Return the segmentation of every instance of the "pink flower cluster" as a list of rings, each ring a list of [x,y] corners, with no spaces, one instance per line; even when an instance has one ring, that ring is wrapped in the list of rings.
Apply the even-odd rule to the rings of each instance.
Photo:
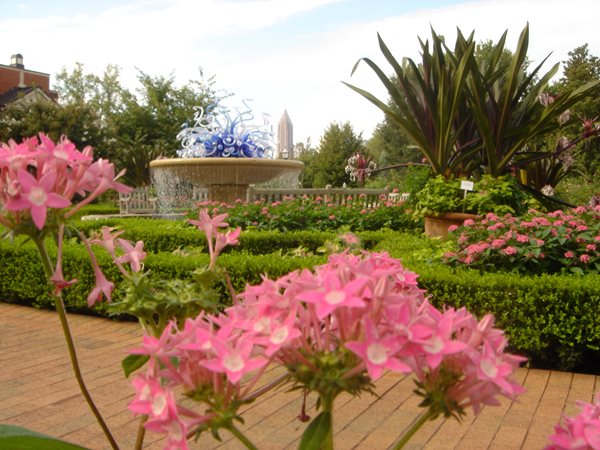
[[[580,402],[577,403],[581,410],[579,414],[574,417],[564,417],[562,425],[555,425],[555,434],[550,437],[552,444],[546,447],[545,450],[582,450],[587,449],[600,450],[600,394],[596,394],[594,403]]]
[[[417,286],[417,276],[386,253],[365,253],[359,256],[346,253],[332,255],[327,263],[313,269],[293,272],[276,280],[265,279],[260,285],[247,287],[233,305],[218,315],[202,314],[194,319],[188,319],[180,330],[172,322],[158,338],[145,335],[143,345],[132,353],[151,356],[147,372],[137,376],[134,384],[137,394],[129,408],[136,413],[149,415],[147,428],[167,434],[168,448],[188,448],[182,437],[200,423],[206,430],[225,416],[230,417],[247,398],[269,363],[284,365],[296,383],[307,377],[318,380],[325,368],[319,361],[345,361],[337,376],[349,383],[355,378],[376,380],[387,370],[415,374],[427,394],[442,399],[452,413],[461,413],[464,408],[471,407],[477,412],[483,404],[498,404],[497,395],[513,398],[524,389],[509,378],[523,358],[505,353],[507,341],[501,330],[495,329],[493,317],[489,314],[479,321],[464,309],[439,311],[426,300],[424,291]],[[197,415],[177,405],[173,393],[179,389],[195,400],[211,406],[205,411]]]
[[[31,219],[37,229],[42,229],[46,223],[49,209],[62,209],[70,206],[74,197],[78,195],[85,198],[64,215],[68,217],[109,189],[113,189],[119,192],[130,192],[130,188],[116,181],[121,174],[115,176],[114,164],[102,159],[93,162],[92,147],[86,147],[81,153],[74,145],[64,137],[56,144],[44,134],[40,134],[38,139],[34,137],[24,140],[20,145],[11,140],[8,144],[0,144],[0,223],[11,229],[27,220]]]
[[[469,266],[502,269],[537,273],[544,272],[556,272],[566,269],[583,272],[598,272],[600,265],[600,248],[597,244],[600,240],[600,207],[579,207],[570,211],[556,211],[546,214],[531,210],[525,218],[514,217],[509,214],[499,217],[491,213],[478,221],[465,222],[463,227],[449,229],[450,235],[456,239],[457,250],[445,254],[445,260],[453,264],[464,264]]]

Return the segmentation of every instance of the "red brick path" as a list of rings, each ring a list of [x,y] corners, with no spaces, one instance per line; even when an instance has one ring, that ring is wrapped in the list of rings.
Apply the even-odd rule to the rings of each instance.
[[[0,422],[22,426],[95,449],[109,448],[101,431],[79,391],[71,370],[58,319],[56,313],[0,303]],[[475,418],[470,412],[462,424],[441,419],[428,423],[406,448],[431,450],[462,449],[542,449],[547,443],[547,438],[562,413],[574,414],[576,399],[591,401],[594,390],[600,390],[600,377],[562,372],[520,369],[517,375],[528,391],[516,403],[503,401],[501,407],[487,407]],[[139,345],[141,332],[138,325],[78,315],[69,315],[84,376],[91,393],[122,449],[132,449],[138,421],[125,409],[133,391],[121,373],[120,364],[128,349]],[[410,378],[389,374],[376,382],[377,397],[368,395],[352,400],[348,397],[340,397],[336,402],[337,411],[334,416],[336,449],[386,449],[400,432],[408,427],[419,413],[419,399],[412,393],[413,383]],[[264,395],[246,409],[243,430],[260,449],[274,449],[295,448],[305,425],[297,420],[301,402],[296,393],[286,393],[281,390]],[[217,443],[206,436],[191,448],[215,448]],[[242,448],[223,431],[224,449]],[[155,435],[147,434],[147,448],[162,448]],[[268,375],[275,378],[277,371],[273,370]]]

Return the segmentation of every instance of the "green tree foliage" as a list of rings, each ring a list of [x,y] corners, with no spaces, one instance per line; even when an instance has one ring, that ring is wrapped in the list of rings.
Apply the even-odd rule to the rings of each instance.
[[[303,188],[312,188],[314,179],[315,170],[317,166],[317,161],[318,153],[317,149],[313,148],[309,137],[305,143],[299,143],[295,145],[295,153],[300,161],[304,163],[304,168],[301,173],[300,178],[300,186]]]
[[[0,141],[5,142],[11,139],[19,142],[24,138],[34,136],[41,132],[46,134],[56,141],[64,134],[80,148],[90,145],[96,148],[101,148],[106,139],[103,130],[100,126],[99,117],[95,109],[85,104],[72,104],[61,106],[55,103],[44,101],[40,101],[29,104],[14,103],[0,109]]]
[[[320,141],[319,150],[314,162],[313,171],[314,175],[313,182],[313,187],[324,187],[328,185],[339,187],[345,183],[350,184],[349,179],[345,171],[348,159],[354,154],[358,152],[364,152],[364,145],[361,134],[356,135],[350,123],[346,122],[343,124],[332,122],[325,131]]]
[[[44,132],[56,140],[63,134],[67,136],[80,148],[89,145],[94,147],[96,157],[109,158],[116,163],[119,169],[128,169],[124,181],[135,186],[147,185],[150,181],[148,163],[160,155],[173,156],[180,145],[176,137],[183,123],[193,121],[194,107],[205,107],[215,101],[214,77],[205,78],[201,69],[199,80],[189,82],[180,88],[176,86],[174,77],[153,77],[141,71],[138,76],[140,86],[134,94],[122,86],[120,79],[120,67],[109,64],[101,76],[85,72],[83,65],[78,63],[70,73],[65,68],[57,75],[54,87],[59,93],[59,104],[42,102],[25,105],[11,105],[0,110],[0,140],[5,141],[12,139],[18,140]]]
[[[568,53],[569,59],[564,62],[563,75],[559,81],[554,87],[558,95],[567,91],[581,87],[591,82],[600,80],[600,58],[590,54],[587,43]],[[585,182],[591,182],[600,170],[600,138],[597,137],[580,143],[572,152],[574,159],[574,171],[584,177]],[[583,122],[600,118],[600,86],[596,86],[593,94],[575,105],[571,109],[571,113],[576,116],[574,123],[567,127],[562,133],[571,139],[581,135]]]

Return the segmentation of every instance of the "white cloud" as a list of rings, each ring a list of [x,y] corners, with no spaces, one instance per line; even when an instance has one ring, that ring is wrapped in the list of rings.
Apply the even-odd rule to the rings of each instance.
[[[374,74],[366,65],[360,67],[354,76],[350,77],[352,66],[361,57],[371,57],[387,71],[388,67],[378,49],[376,33],[380,33],[396,57],[418,57],[418,35],[427,39],[431,26],[450,40],[454,39],[456,26],[466,34],[475,29],[477,40],[490,39],[496,41],[504,30],[508,28],[508,48],[514,48],[521,30],[528,20],[530,24],[530,59],[538,62],[550,52],[555,51],[544,68],[548,70],[552,64],[567,59],[567,52],[588,41],[592,55],[600,55],[600,35],[594,31],[600,21],[600,11],[595,0],[550,0],[546,1],[508,0],[473,1],[437,9],[424,9],[375,21],[356,20],[327,30],[306,29],[271,44],[258,44],[248,50],[257,30],[284,23],[295,15],[305,13],[340,0],[200,0],[158,0],[154,1],[131,1],[96,14],[83,14],[24,20],[0,19],[0,62],[16,52],[24,54],[26,67],[54,74],[64,66],[71,69],[76,61],[83,62],[86,70],[101,73],[108,63],[123,67],[123,82],[130,86],[135,85],[136,67],[151,75],[168,75],[174,71],[180,83],[196,77],[200,65],[208,75],[216,74],[217,86],[235,94],[237,98],[253,98],[255,111],[270,113],[274,125],[286,107],[294,123],[295,141],[300,142],[311,136],[314,145],[331,121],[350,121],[356,131],[368,137],[383,116],[376,108],[339,82],[344,80],[373,92],[385,99],[385,92]]]

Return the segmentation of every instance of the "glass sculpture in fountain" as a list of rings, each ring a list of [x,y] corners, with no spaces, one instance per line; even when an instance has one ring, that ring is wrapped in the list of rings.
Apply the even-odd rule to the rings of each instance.
[[[297,187],[298,176],[305,165],[299,161],[273,159],[273,136],[269,129],[269,124],[265,115],[261,125],[252,125],[253,114],[245,101],[245,109],[233,115],[230,110],[219,104],[211,105],[205,109],[197,108],[194,120],[194,126],[184,126],[178,136],[182,144],[182,149],[177,151],[179,158],[159,159],[150,162],[152,182],[155,189],[161,214],[168,214],[190,206],[194,201],[206,199],[219,202],[232,203],[239,199],[245,200],[249,184],[262,185],[279,181],[279,187]]]
[[[194,119],[195,125],[188,128],[187,123],[177,137],[181,141],[183,149],[177,151],[178,156],[182,158],[216,157],[223,158],[255,158],[272,157],[273,149],[273,133],[269,129],[268,117],[263,115],[263,125],[250,124],[250,122],[254,117],[252,111],[244,100],[244,110],[238,111],[236,116],[232,118],[229,109],[217,103],[204,109],[200,107],[196,108]]]

